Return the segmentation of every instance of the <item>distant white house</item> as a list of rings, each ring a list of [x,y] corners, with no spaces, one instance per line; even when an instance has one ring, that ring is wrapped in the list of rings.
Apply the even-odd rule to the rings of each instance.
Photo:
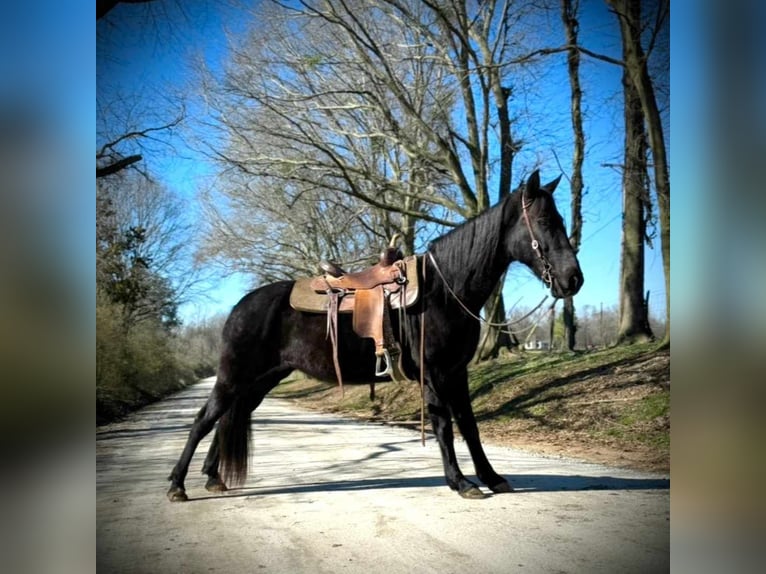
[[[548,341],[534,340],[525,342],[524,347],[525,350],[548,350],[550,346]]]

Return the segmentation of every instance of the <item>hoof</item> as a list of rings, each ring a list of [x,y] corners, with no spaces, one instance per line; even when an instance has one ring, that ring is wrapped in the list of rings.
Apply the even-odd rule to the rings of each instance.
[[[172,502],[183,502],[188,501],[188,497],[185,492],[183,488],[173,486],[168,490],[167,495],[168,499]]]
[[[469,499],[483,499],[487,497],[479,488],[475,486],[470,487],[463,490],[459,491],[459,495],[464,498]]]
[[[514,490],[508,481],[503,480],[503,481],[489,487],[492,492],[497,494],[504,493],[510,493],[514,492]]]
[[[205,485],[205,489],[210,492],[224,492],[228,490],[226,484],[218,477],[210,477],[207,481]]]

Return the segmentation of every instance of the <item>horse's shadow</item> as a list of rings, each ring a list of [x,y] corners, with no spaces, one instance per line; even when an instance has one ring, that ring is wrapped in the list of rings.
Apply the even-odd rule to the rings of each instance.
[[[598,490],[611,491],[668,490],[670,485],[669,479],[659,478],[629,478],[606,476],[592,476],[545,474],[518,474],[507,477],[517,493],[563,492],[592,491]],[[355,480],[344,480],[293,485],[270,488],[255,488],[248,486],[240,488],[233,488],[224,493],[207,495],[188,499],[191,501],[286,494],[299,494],[306,493],[421,488],[445,488],[445,480],[443,476],[428,476],[426,477],[365,479]],[[486,494],[492,494],[485,489]]]

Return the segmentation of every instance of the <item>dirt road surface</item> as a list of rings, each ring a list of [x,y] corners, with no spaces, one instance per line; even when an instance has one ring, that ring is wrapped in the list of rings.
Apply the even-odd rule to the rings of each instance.
[[[418,431],[356,421],[300,410],[287,402],[267,398],[254,414],[251,468],[245,486],[219,495],[206,492],[200,471],[210,436],[200,444],[186,481],[188,503],[171,503],[166,499],[167,476],[181,451],[195,413],[204,402],[214,381],[208,379],[117,423],[97,428],[97,571],[107,573],[365,573],[594,573],[667,572],[669,567],[669,480],[666,476],[650,475],[484,444],[496,470],[510,479],[516,493],[489,496],[482,500],[464,500],[445,486],[437,442],[429,436],[423,448]],[[464,443],[456,443],[462,471],[473,477],[473,468]]]

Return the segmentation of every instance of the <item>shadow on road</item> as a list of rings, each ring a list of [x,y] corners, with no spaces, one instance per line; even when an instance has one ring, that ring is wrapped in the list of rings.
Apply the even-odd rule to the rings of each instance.
[[[162,413],[161,424],[146,426],[133,426],[129,428],[108,428],[97,430],[96,441],[105,441],[120,438],[133,438],[161,436],[168,433],[184,431],[183,437],[191,429],[194,416],[187,413]],[[278,418],[254,418],[252,422],[253,427],[256,431],[259,426],[274,425],[284,427],[281,432],[287,432],[298,426],[308,426],[313,425],[330,429],[345,426],[358,426],[366,423],[355,420],[329,419],[314,419],[291,416]],[[168,424],[176,421],[182,421],[177,424]],[[414,438],[412,442],[417,442]]]
[[[619,491],[644,490],[668,490],[670,481],[666,479],[645,479],[621,478],[606,476],[581,476],[529,474],[507,476],[517,494],[541,492],[583,491],[594,490]],[[260,489],[247,487],[230,489],[227,493],[190,498],[189,501],[287,494],[342,491],[377,490],[409,488],[442,488],[446,486],[443,475],[425,477],[378,479],[348,480],[294,485]]]

